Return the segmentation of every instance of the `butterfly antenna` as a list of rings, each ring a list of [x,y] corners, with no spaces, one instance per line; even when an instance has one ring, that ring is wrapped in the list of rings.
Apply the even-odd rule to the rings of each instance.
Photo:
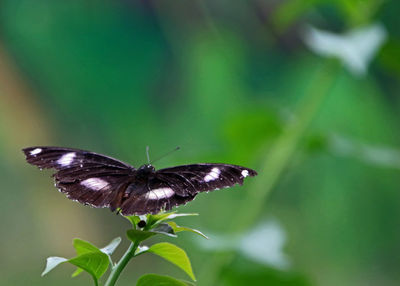
[[[177,147],[163,155],[159,157],[155,160],[154,159],[151,163],[150,161],[150,164],[154,163],[154,162],[159,160],[167,156],[176,151],[180,149],[179,145],[178,147]]]
[[[149,165],[150,163],[151,165],[149,154],[149,146],[146,146],[146,153]]]

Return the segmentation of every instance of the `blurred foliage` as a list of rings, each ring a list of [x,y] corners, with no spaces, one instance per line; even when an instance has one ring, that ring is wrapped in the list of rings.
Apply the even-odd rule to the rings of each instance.
[[[183,149],[156,163],[157,168],[195,162],[224,162],[244,165],[259,170],[259,176],[245,182],[244,186],[201,195],[181,210],[198,212],[202,216],[191,218],[194,227],[228,235],[246,231],[267,217],[275,217],[288,235],[284,251],[291,260],[291,268],[278,270],[273,265],[239,262],[243,258],[233,250],[222,251],[211,255],[199,246],[195,238],[183,237],[183,248],[188,250],[200,285],[395,285],[399,284],[400,248],[400,194],[398,190],[400,138],[398,130],[399,120],[400,61],[399,2],[375,0],[333,1],[329,0],[223,1],[145,1],[73,0],[69,1],[31,0],[2,0],[0,8],[0,178],[2,185],[1,285],[70,285],[67,266],[41,279],[41,261],[51,253],[73,254],[69,246],[72,239],[77,236],[103,246],[127,227],[126,222],[106,210],[96,210],[71,202],[54,190],[50,178],[25,164],[20,148],[34,145],[58,145],[87,149],[108,154],[138,166],[145,161],[145,146],[150,145],[152,159],[178,145]],[[303,43],[304,28],[309,25],[338,34],[376,22],[381,23],[387,32],[387,40],[372,60],[364,77],[355,77],[336,60],[323,58],[312,53]],[[174,267],[142,256],[121,278],[120,285],[130,285],[145,273],[153,272],[174,277],[183,277]],[[73,283],[87,286],[90,278],[79,275]]]

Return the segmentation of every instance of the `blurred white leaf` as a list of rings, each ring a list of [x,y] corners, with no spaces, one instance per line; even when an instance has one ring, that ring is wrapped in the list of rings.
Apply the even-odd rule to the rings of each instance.
[[[371,25],[355,29],[343,34],[337,34],[312,27],[308,27],[304,35],[304,41],[312,51],[322,56],[339,58],[348,69],[354,74],[358,76],[365,75],[369,64],[385,40],[387,35],[385,28],[379,24],[373,24]]]
[[[242,238],[240,245],[240,251],[248,257],[258,262],[274,266],[281,269],[286,269],[289,265],[288,257],[283,252],[283,247],[286,240],[286,234],[278,222],[273,220],[265,222],[254,229]]]
[[[350,157],[356,158],[366,163],[376,166],[400,169],[400,150],[385,146],[380,146],[374,145],[358,142],[354,140],[337,135],[334,135],[329,138],[328,144],[329,150],[333,153],[341,156]]]
[[[269,220],[262,223],[247,233],[240,235],[226,235],[214,234],[209,236],[210,240],[204,241],[196,240],[203,249],[215,251],[237,251],[248,258],[253,260],[259,263],[275,267],[281,269],[287,269],[290,265],[289,259],[283,252],[283,247],[286,240],[286,235],[280,224],[275,220]]]

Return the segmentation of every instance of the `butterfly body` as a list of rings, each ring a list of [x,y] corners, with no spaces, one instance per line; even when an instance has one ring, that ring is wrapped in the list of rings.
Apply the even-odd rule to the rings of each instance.
[[[68,148],[43,146],[41,147],[30,147],[23,149],[28,163],[38,166],[40,169],[51,168],[57,170],[54,175],[56,187],[69,198],[83,204],[95,207],[108,207],[113,211],[117,210],[124,215],[157,213],[161,210],[168,210],[175,206],[185,204],[194,199],[197,194],[201,192],[215,190],[232,186],[236,184],[242,184],[245,177],[258,175],[255,171],[251,169],[235,165],[215,163],[208,163],[185,165],[157,170],[150,164],[143,165],[137,169],[130,165],[116,159],[89,151]]]

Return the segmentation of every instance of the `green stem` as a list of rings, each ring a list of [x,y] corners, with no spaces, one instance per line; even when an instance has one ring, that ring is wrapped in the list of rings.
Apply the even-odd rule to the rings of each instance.
[[[129,247],[120,260],[112,269],[110,274],[105,284],[105,286],[114,286],[122,271],[125,267],[131,258],[133,258],[136,251],[139,245],[139,242],[135,241],[136,242],[131,243]]]

